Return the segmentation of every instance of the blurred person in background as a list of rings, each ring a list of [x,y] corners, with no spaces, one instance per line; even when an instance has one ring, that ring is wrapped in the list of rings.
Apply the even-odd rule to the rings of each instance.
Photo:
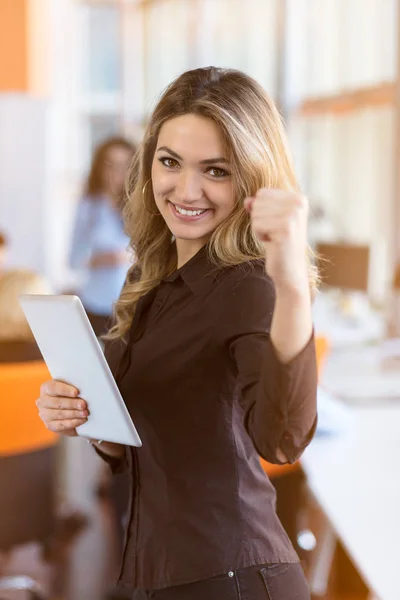
[[[307,257],[308,202],[299,192],[279,111],[258,83],[242,72],[211,67],[184,73],[166,89],[155,109],[131,173],[129,198],[124,213],[136,262],[130,270],[116,307],[116,323],[107,337],[106,356],[143,443],[140,449],[91,440],[96,450],[115,472],[128,469],[132,497],[118,587],[133,592],[133,599],[176,600],[237,600],[245,597],[254,600],[309,600],[310,596],[299,560],[276,514],[274,488],[261,467],[259,456],[274,464],[294,463],[312,439],[316,426],[317,369],[310,304],[317,276]],[[74,437],[76,428],[91,417],[77,389],[58,380],[44,383],[37,405],[47,428]]]
[[[7,245],[8,247],[7,239],[5,235],[5,234],[0,231],[0,276],[2,275],[5,269],[6,262],[7,256]]]
[[[129,240],[125,233],[121,214],[126,174],[136,149],[129,141],[122,137],[114,137],[104,141],[95,150],[83,197],[78,204],[73,232],[70,256],[70,264],[73,269],[83,272],[83,282],[78,292],[97,337],[105,334],[110,324],[113,304],[118,298],[131,261],[127,248]]]

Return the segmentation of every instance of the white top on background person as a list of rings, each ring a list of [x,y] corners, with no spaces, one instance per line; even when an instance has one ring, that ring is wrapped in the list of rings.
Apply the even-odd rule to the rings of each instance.
[[[102,143],[95,151],[84,195],[77,207],[70,252],[70,263],[72,268],[84,272],[83,282],[78,294],[88,312],[107,317],[111,316],[113,304],[118,298],[131,261],[127,250],[129,239],[125,233],[121,212],[121,198],[123,197],[125,180],[128,168],[135,150],[132,144],[123,138],[111,138]]]

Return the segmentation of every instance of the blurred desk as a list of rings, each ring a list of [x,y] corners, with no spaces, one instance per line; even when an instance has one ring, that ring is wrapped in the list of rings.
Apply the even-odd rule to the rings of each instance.
[[[316,333],[327,337],[332,348],[340,348],[380,341],[385,336],[386,328],[385,316],[382,312],[371,310],[368,298],[365,294],[354,294],[346,301],[351,304],[345,309],[346,297],[341,298],[340,293],[336,292],[319,292],[313,306],[313,319]]]
[[[400,579],[398,570],[400,550],[400,386],[398,390],[399,399],[393,398],[385,401],[386,391],[377,400],[353,404],[348,408],[352,414],[351,425],[339,435],[315,439],[303,455],[302,465],[307,477],[310,490],[317,501],[334,533],[340,540],[359,573],[371,591],[380,600],[400,600]],[[331,360],[324,378],[330,380],[331,385],[342,385],[341,377],[351,378],[351,374],[359,380],[364,373],[367,386],[374,360],[368,348],[369,361],[363,360],[361,351],[354,351],[352,362],[347,355],[336,351]],[[385,389],[385,374],[377,369],[373,374],[375,390],[380,382]],[[375,368],[379,363],[379,353],[375,352]],[[395,372],[392,376],[400,380],[400,373]]]
[[[392,406],[397,398],[400,402],[400,348],[394,355],[390,356],[391,351],[386,350],[387,343],[367,346],[355,346],[333,350],[327,360],[322,375],[322,386],[332,394],[341,399],[346,400],[347,404],[370,404],[376,406],[388,400]]]

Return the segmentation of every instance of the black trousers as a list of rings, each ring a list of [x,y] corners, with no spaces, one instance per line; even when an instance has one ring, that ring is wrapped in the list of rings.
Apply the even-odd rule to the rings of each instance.
[[[310,595],[303,571],[299,563],[279,563],[256,566],[242,569],[209,579],[189,584],[152,591],[137,590],[133,595],[132,600],[310,600]]]

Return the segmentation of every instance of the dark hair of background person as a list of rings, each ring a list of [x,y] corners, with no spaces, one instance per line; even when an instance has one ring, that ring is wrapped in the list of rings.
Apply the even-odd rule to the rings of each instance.
[[[104,186],[103,179],[104,167],[106,163],[108,154],[111,149],[115,147],[123,148],[132,153],[132,157],[136,153],[137,147],[125,138],[121,136],[114,136],[116,137],[109,138],[97,146],[94,152],[88,177],[85,186],[85,194],[93,198],[97,197],[104,192]]]
[[[0,248],[3,247],[7,246],[7,238],[0,230]]]

